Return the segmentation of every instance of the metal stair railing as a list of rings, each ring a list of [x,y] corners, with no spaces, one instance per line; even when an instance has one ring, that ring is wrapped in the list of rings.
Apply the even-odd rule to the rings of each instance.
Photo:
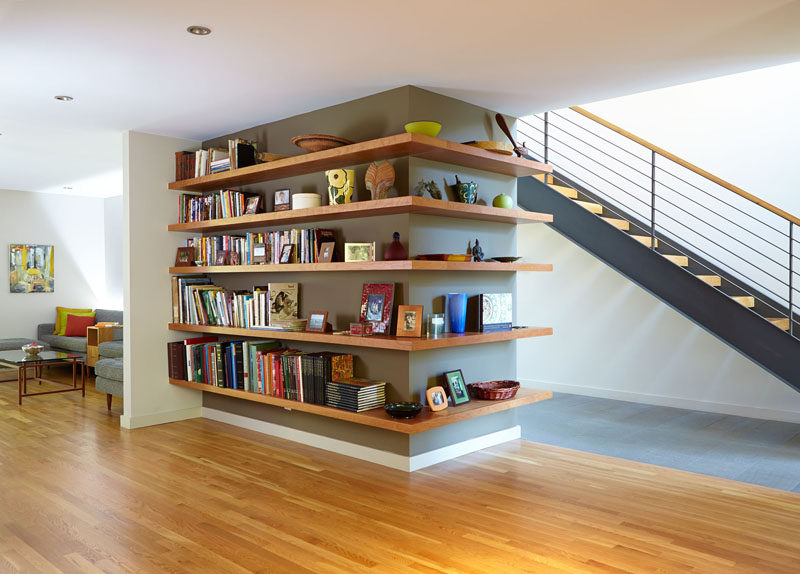
[[[614,216],[630,221],[650,235],[651,249],[668,249],[689,257],[691,261],[713,275],[720,275],[735,289],[759,301],[761,315],[778,318],[789,318],[789,335],[800,339],[800,329],[795,327],[798,289],[798,248],[800,219],[767,202],[579,107],[572,108],[521,118],[517,125],[517,133],[533,156],[553,166],[555,178],[597,197]]]

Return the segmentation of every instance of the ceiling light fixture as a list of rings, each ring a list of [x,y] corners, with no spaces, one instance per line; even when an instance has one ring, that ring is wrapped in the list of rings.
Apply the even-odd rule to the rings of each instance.
[[[53,97],[57,100],[67,102],[72,101],[75,99],[73,97],[66,95],[58,95]]]
[[[64,186],[63,189],[66,190],[72,190],[73,188],[68,186]]]
[[[195,25],[189,26],[186,30],[191,34],[199,36],[205,36],[211,34],[211,29],[204,26]]]

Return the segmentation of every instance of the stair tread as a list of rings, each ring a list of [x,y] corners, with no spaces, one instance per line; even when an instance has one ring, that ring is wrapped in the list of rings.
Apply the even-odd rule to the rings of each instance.
[[[766,318],[769,322],[785,331],[788,331],[790,326],[788,317],[786,318]]]
[[[746,307],[751,308],[755,306],[755,301],[754,297],[750,296],[732,296],[731,298],[735,301],[745,306]]]
[[[550,184],[550,187],[565,196],[572,199],[577,199],[579,193],[575,189],[565,186]]]
[[[718,287],[721,286],[721,277],[717,275],[698,275],[695,276],[712,286]]]
[[[601,214],[603,211],[603,206],[599,204],[591,202],[578,200],[574,200],[577,204],[592,212],[596,214]]]
[[[649,236],[643,235],[635,235],[631,234],[631,237],[635,239],[641,243],[649,247],[652,246],[651,240],[653,239]],[[657,247],[659,246],[659,242],[657,238],[655,238],[655,246]]]
[[[602,219],[611,225],[621,230],[626,231],[630,230],[630,224],[627,220],[614,218],[602,217]]]
[[[688,257],[679,255],[662,255],[666,258],[676,264],[682,267],[687,267],[689,263],[688,262]]]

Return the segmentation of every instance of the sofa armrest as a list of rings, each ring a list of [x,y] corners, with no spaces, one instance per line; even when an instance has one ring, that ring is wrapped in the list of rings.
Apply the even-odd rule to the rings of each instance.
[[[48,324],[39,324],[37,327],[37,339],[41,340],[42,336],[48,334],[52,335],[55,329],[55,323],[50,323]]]

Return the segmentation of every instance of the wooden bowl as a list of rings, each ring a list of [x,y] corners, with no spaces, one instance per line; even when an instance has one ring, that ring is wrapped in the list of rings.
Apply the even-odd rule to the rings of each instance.
[[[316,152],[352,144],[355,142],[335,136],[322,134],[304,134],[292,138],[291,143],[309,152]]]

